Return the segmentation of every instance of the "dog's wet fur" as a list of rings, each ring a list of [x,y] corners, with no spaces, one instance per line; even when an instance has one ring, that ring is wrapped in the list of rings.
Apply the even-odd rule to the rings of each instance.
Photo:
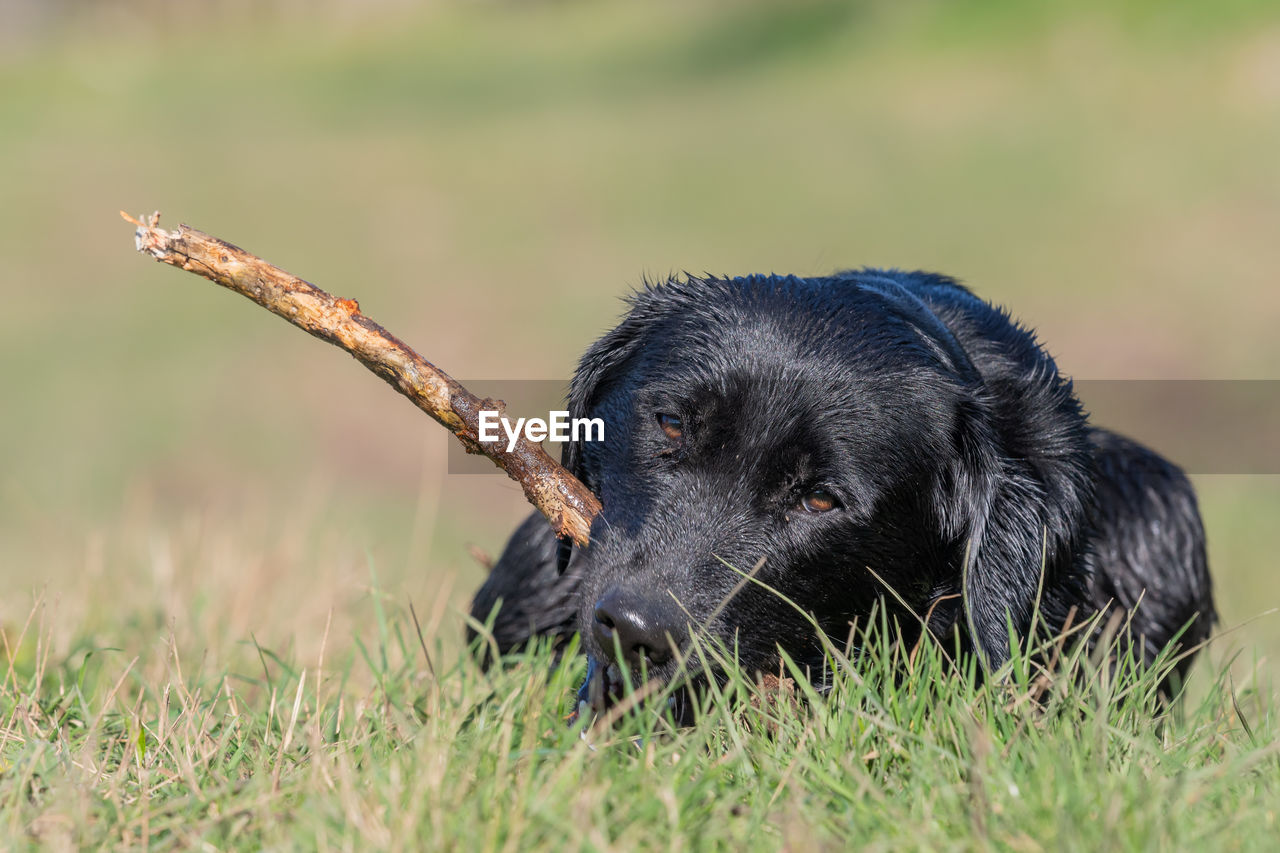
[[[587,548],[568,548],[537,513],[520,524],[472,605],[476,621],[492,621],[493,642],[501,653],[525,646],[533,637],[581,635],[591,674],[582,694],[600,709],[620,682],[618,665],[664,680],[674,677],[692,628],[724,643],[747,672],[777,673],[780,650],[820,671],[824,650],[814,623],[838,646],[878,607],[908,636],[922,627],[991,673],[1010,657],[1009,625],[1023,638],[1034,623],[1053,633],[1109,608],[1126,613],[1134,651],[1148,662],[1173,639],[1187,651],[1205,640],[1215,620],[1202,525],[1192,487],[1180,468],[1136,442],[1091,424],[1071,386],[1032,332],[951,279],[935,274],[868,269],[824,277],[681,278],[642,288],[621,323],[589,348],[572,380],[569,415],[604,419],[604,441],[566,445],[563,463],[603,501]]]

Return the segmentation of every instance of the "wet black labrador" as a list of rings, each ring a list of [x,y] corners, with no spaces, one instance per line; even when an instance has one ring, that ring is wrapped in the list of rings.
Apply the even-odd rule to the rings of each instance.
[[[500,603],[492,629],[499,651],[515,650],[534,636],[581,634],[591,673],[581,695],[599,708],[618,694],[620,665],[669,679],[691,625],[724,641],[748,671],[778,672],[778,649],[820,667],[823,649],[809,617],[839,646],[878,604],[905,632],[920,624],[993,670],[1010,656],[1008,623],[1025,636],[1039,596],[1039,619],[1052,631],[1107,607],[1134,609],[1130,631],[1148,661],[1174,637],[1187,649],[1206,638],[1215,619],[1202,527],[1192,486],[1178,467],[1133,440],[1091,425],[1071,387],[1031,331],[951,279],[933,274],[866,269],[827,277],[686,278],[649,286],[632,297],[625,319],[588,349],[571,384],[570,416],[604,419],[604,440],[566,445],[563,461],[603,502],[587,549],[568,549],[536,513],[519,526],[473,604],[473,616],[483,623]],[[766,584],[804,609],[809,619],[764,588]],[[741,581],[750,569],[762,584]]]

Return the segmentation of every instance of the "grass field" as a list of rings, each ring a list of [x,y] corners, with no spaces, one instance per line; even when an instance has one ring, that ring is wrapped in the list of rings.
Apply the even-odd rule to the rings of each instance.
[[[1151,673],[1110,677],[1069,651],[1063,679],[1044,684],[1020,653],[1004,686],[979,688],[935,645],[912,652],[906,681],[894,680],[907,652],[870,634],[856,667],[835,655],[833,696],[780,697],[734,674],[693,729],[674,730],[655,709],[623,716],[610,731],[567,725],[564,712],[584,669],[578,662],[558,668],[544,649],[486,676],[467,661],[431,665],[410,618],[377,605],[373,640],[307,666],[260,647],[258,673],[240,677],[183,657],[178,641],[148,662],[96,667],[87,649],[62,665],[37,659],[29,676],[10,679],[15,693],[2,793],[9,837],[49,846],[314,847],[326,849],[869,849],[1268,849],[1275,835],[1278,755],[1270,700],[1225,682],[1169,714],[1159,711]],[[353,690],[354,669],[373,679],[373,688]]]
[[[897,688],[871,668],[843,678],[834,696],[770,724],[720,708],[697,731],[667,734],[647,715],[589,747],[562,722],[578,672],[549,670],[546,659],[484,677],[461,656],[461,610],[483,575],[465,546],[496,552],[525,509],[517,487],[498,477],[447,475],[444,434],[348,359],[208,284],[138,257],[116,209],[153,210],[223,237],[348,297],[460,379],[567,379],[578,353],[618,315],[617,297],[645,276],[677,271],[818,273],[861,264],[925,267],[955,274],[1036,326],[1066,371],[1083,378],[1278,378],[1280,308],[1280,15],[1266,2],[905,3],[805,3],[443,4],[356,19],[226,10],[209,18],[70,20],[56,32],[5,41],[0,62],[0,570],[0,621],[8,660],[0,703],[3,846],[525,848],[737,847],[1263,849],[1278,827],[1273,678],[1280,639],[1275,578],[1280,478],[1197,472],[1224,630],[1194,670],[1186,702],[1160,721],[1106,684],[1068,693],[1043,715],[1009,691],[968,688],[933,659]],[[419,615],[430,667],[407,609]]]

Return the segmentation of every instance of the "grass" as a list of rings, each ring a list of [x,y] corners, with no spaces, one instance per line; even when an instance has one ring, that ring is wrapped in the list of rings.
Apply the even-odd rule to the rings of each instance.
[[[1018,650],[1004,680],[979,686],[934,643],[909,651],[889,641],[883,628],[860,635],[856,665],[831,648],[831,690],[820,696],[799,679],[799,703],[764,689],[733,667],[692,728],[673,729],[658,701],[641,701],[609,730],[565,722],[584,666],[574,654],[557,666],[548,647],[536,648],[489,673],[417,633],[417,619],[374,594],[368,601],[370,640],[324,637],[317,657],[306,660],[254,644],[228,669],[207,667],[172,634],[158,636],[157,662],[82,643],[68,656],[52,657],[44,602],[17,636],[4,635],[10,662],[1,701],[0,813],[10,844],[61,847],[562,850],[659,849],[978,849],[1055,850],[1266,849],[1274,837],[1280,768],[1274,713],[1259,691],[1235,689],[1221,677],[1198,699],[1163,708],[1155,697],[1161,669],[1115,674],[1081,654],[1067,655],[1057,679],[1042,678],[1027,650]]]

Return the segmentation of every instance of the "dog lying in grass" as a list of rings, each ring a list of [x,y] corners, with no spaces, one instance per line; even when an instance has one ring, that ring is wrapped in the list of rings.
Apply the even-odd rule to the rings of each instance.
[[[1190,651],[1207,637],[1215,618],[1202,526],[1192,486],[1178,468],[1141,444],[1090,424],[1078,399],[1032,332],[943,275],[867,269],[828,277],[686,278],[649,286],[632,297],[625,319],[587,350],[571,383],[570,416],[604,419],[604,440],[565,445],[564,462],[603,502],[587,548],[569,548],[536,513],[519,526],[472,605],[473,617],[490,625],[499,652],[515,650],[536,637],[580,634],[590,673],[580,695],[597,713],[617,700],[627,673],[667,681],[679,674],[706,677],[683,653],[694,628],[731,649],[745,672],[779,673],[780,650],[815,676],[823,670],[823,634],[841,648],[855,625],[881,607],[909,642],[925,630],[990,673],[1010,658],[1010,637],[1026,638],[1036,625],[1053,634],[1107,610],[1130,611],[1124,631],[1133,653],[1149,663],[1171,641]],[[1182,675],[1189,653],[1173,669]]]

